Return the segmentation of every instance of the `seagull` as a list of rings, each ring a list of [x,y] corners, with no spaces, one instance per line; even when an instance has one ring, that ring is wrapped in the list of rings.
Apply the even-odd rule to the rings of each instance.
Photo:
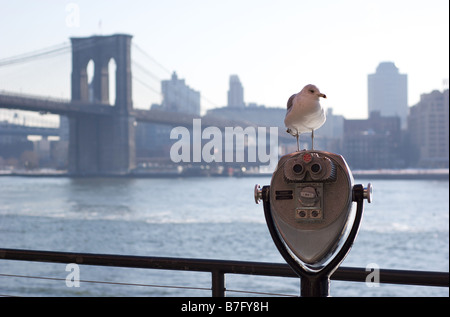
[[[291,96],[287,103],[287,110],[284,122],[287,128],[287,132],[297,138],[297,149],[299,152],[299,136],[301,133],[310,132],[312,133],[312,150],[314,150],[314,131],[322,126],[326,120],[324,109],[320,106],[319,97],[327,98],[325,94],[321,93],[319,89],[314,85],[308,84],[298,93]]]

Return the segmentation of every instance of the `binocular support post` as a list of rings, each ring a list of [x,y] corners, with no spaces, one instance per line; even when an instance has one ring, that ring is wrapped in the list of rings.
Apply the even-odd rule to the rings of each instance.
[[[259,197],[264,203],[264,211],[267,225],[273,240],[278,250],[285,260],[301,279],[301,289],[300,296],[305,297],[325,297],[329,296],[330,281],[330,277],[339,266],[346,256],[351,248],[356,237],[359,229],[363,213],[363,200],[367,198],[370,203],[371,188],[366,189],[361,185],[353,185],[352,200],[357,203],[357,208],[352,228],[346,240],[343,244],[337,255],[324,267],[320,271],[312,273],[305,270],[301,266],[289,253],[286,246],[281,239],[273,220],[271,210],[269,190],[271,186],[264,186],[259,193]]]

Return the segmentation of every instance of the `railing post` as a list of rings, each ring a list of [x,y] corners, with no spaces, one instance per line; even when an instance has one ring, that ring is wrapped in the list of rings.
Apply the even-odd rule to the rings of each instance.
[[[216,270],[215,270],[211,272],[212,274],[212,297],[225,297],[225,275],[222,271]]]

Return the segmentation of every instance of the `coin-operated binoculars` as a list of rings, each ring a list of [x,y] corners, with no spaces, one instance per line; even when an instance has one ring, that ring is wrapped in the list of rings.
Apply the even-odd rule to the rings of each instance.
[[[279,160],[277,168],[273,174],[270,186],[255,185],[255,200],[257,204],[263,201],[266,221],[271,235],[281,255],[301,279],[301,296],[329,296],[329,285],[330,277],[342,262],[349,251],[358,232],[363,212],[363,200],[367,199],[370,204],[372,197],[372,190],[370,182],[366,189],[361,185],[354,185],[353,177],[343,157],[329,152],[304,150],[286,155]],[[353,206],[356,201],[356,210]]]

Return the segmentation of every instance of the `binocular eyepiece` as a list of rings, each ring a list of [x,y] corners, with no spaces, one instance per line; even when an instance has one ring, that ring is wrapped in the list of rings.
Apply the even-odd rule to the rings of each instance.
[[[284,165],[284,177],[288,183],[309,182],[314,182],[318,181],[325,182],[332,182],[336,180],[336,165],[327,157],[321,156],[317,153],[307,152],[291,158]]]

